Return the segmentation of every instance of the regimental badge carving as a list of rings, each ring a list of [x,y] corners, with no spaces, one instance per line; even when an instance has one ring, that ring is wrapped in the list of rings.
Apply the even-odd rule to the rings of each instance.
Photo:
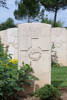
[[[39,48],[30,48],[28,54],[29,58],[33,61],[38,61],[41,57],[41,49]]]

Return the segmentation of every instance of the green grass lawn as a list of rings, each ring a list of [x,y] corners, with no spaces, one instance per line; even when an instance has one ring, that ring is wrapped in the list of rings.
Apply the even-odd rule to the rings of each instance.
[[[51,74],[51,80],[53,85],[57,87],[67,87],[67,67],[52,67]]]

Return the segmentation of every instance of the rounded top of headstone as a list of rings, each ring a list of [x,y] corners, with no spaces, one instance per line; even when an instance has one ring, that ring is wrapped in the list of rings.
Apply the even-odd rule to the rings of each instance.
[[[38,26],[36,25],[40,26],[38,25],[48,27],[52,28],[51,27],[51,25],[50,24],[40,23],[22,23],[24,24],[20,24],[16,25],[19,27],[20,26],[27,26],[28,24],[28,26],[32,25],[33,26]]]

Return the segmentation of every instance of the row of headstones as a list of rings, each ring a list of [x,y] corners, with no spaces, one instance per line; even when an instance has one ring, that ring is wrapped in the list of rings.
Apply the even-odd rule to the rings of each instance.
[[[67,33],[66,35],[67,31],[67,30],[63,28],[62,29],[60,28],[51,28],[51,26],[46,24],[34,23],[30,24],[31,23],[27,24],[20,24],[19,23],[18,28],[14,28],[3,31],[0,32],[0,35],[2,39],[2,43],[4,43],[5,48],[8,44],[9,45],[8,52],[9,53],[13,54],[13,57],[18,58],[19,62],[18,67],[19,67],[19,69],[22,64],[22,62],[24,62],[28,64],[32,63],[31,64],[31,65],[34,70],[35,74],[40,80],[35,83],[36,84],[40,86],[44,85],[45,84],[50,84],[51,82],[51,47],[52,43],[54,43],[57,56],[58,56],[58,62],[62,64],[67,65],[67,37],[66,39]]]
[[[57,59],[57,63],[61,63],[59,64],[66,66],[67,64],[67,30],[64,28],[51,28],[51,25],[45,24],[35,23],[31,23],[33,24],[24,24],[18,25],[18,30],[19,34],[18,35],[18,52],[19,50],[18,54],[19,62],[18,68],[19,66],[19,69],[22,64],[22,62],[24,62],[30,64],[31,62],[31,65],[35,73],[35,74],[40,80],[36,82],[35,83],[36,87],[37,85],[39,86],[43,86],[45,84],[50,84],[51,82],[51,56],[52,44],[54,43],[55,48],[54,49],[56,52]]]
[[[41,24],[37,23],[39,24],[34,23],[36,24],[22,24],[18,25],[18,28],[6,29],[8,30],[2,31],[1,30],[0,35],[3,45],[4,43],[4,47],[8,46],[7,45],[9,46],[8,50],[8,54],[9,53],[13,54],[13,58],[15,55],[15,58],[18,58],[19,63],[18,65],[19,69],[22,64],[22,62],[29,64],[31,63],[31,65],[35,73],[35,77],[36,75],[40,80],[35,83],[36,84],[40,86],[42,86],[43,85],[51,82],[51,53],[50,38],[50,34],[51,26],[49,25]]]

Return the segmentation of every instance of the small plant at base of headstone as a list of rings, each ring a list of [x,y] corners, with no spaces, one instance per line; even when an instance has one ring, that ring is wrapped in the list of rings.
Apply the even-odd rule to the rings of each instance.
[[[43,87],[38,89],[34,94],[34,96],[38,97],[42,100],[59,100],[61,98],[61,94],[59,90],[53,86],[51,85],[47,85],[43,86]]]
[[[14,97],[14,100],[15,100],[16,97],[16,100],[17,100],[19,96],[18,97],[18,92],[23,91],[24,91],[24,87],[22,86],[29,86],[27,85],[31,86],[33,84],[30,84],[30,81],[33,80],[33,81],[39,79],[37,78],[33,75],[32,76],[33,71],[30,65],[26,64],[25,63],[23,67],[22,65],[19,71],[18,68],[17,61],[10,59],[12,58],[8,56],[4,49],[2,44],[1,43],[0,41],[0,100],[13,100]]]

